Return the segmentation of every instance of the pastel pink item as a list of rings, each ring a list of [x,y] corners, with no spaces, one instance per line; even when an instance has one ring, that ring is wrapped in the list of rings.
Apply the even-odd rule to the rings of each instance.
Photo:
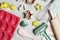
[[[36,39],[25,30],[21,28],[19,30],[18,28],[18,33],[20,36],[29,38],[33,40],[34,40]]]

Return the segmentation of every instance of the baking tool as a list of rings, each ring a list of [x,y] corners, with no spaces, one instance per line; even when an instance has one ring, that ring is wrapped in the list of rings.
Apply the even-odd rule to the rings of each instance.
[[[51,18],[50,21],[52,28],[56,38],[56,40],[60,40],[60,21],[53,13],[51,9],[48,11]]]
[[[38,27],[33,30],[33,33],[36,35],[42,34],[46,39],[47,40],[51,40],[49,36],[47,35],[46,30],[48,26],[46,23],[42,23],[42,24],[38,26]]]
[[[1,39],[0,40],[11,40],[12,37],[17,26],[20,19],[20,17],[18,17],[4,10],[0,10],[0,37]],[[1,35],[1,33],[2,33],[2,34]]]
[[[34,40],[35,40],[33,36],[31,35],[25,30],[21,28],[18,28],[17,32],[19,36],[20,35],[22,37],[26,37],[31,39]]]
[[[48,26],[46,23],[42,23],[42,24],[38,26],[38,27],[33,30],[33,32],[36,36],[37,35],[46,30]]]
[[[40,33],[47,39],[45,40],[51,40],[51,38],[47,35],[46,31],[44,31]]]
[[[40,33],[47,39],[45,40],[51,40],[51,39],[46,32],[47,31],[44,31]]]
[[[40,21],[41,17],[46,13],[46,10],[47,12],[50,6],[51,6],[54,1],[55,0],[51,0],[49,3],[49,4],[46,5],[41,11],[41,13],[40,11],[38,15],[37,13],[36,19]]]

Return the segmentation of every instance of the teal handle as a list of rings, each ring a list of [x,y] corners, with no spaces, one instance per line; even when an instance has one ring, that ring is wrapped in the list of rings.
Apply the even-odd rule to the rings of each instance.
[[[42,24],[38,26],[38,27],[33,30],[33,32],[36,36],[37,35],[46,30],[48,26],[46,23],[42,23]]]
[[[46,39],[47,40],[51,40],[51,38],[47,35],[46,31],[45,31],[41,33]]]

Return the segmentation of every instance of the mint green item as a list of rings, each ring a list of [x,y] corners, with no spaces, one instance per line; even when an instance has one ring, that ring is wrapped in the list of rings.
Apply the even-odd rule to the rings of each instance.
[[[33,32],[35,35],[39,34],[47,29],[48,25],[46,23],[42,23],[42,24],[38,26],[38,27],[33,30]]]
[[[51,40],[51,38],[47,35],[46,31],[44,31],[41,33],[46,39],[47,40]]]
[[[20,25],[23,27],[29,26],[28,25],[26,21],[25,21],[21,21]]]

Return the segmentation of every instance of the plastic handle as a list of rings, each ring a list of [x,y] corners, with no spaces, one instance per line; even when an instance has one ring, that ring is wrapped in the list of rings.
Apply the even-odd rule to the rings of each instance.
[[[51,39],[46,32],[47,31],[45,31],[41,33],[46,39],[47,40],[51,40]]]

